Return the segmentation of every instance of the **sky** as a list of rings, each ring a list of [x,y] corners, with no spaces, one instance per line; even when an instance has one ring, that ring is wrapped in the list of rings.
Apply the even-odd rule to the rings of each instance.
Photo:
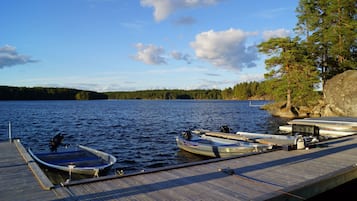
[[[266,56],[259,53],[256,45],[273,37],[292,36],[297,20],[295,11],[299,0],[146,0],[0,0],[0,85],[24,87],[61,87],[95,91],[99,92],[149,90],[154,89],[224,89],[242,82],[262,81],[266,72],[264,61]]]

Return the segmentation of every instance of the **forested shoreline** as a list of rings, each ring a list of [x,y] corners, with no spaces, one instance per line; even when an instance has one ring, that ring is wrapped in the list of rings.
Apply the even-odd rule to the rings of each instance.
[[[106,99],[109,97],[105,94],[92,91],[86,91],[74,89],[66,88],[56,88],[34,87],[20,87],[0,86],[0,100],[89,100],[102,99]]]
[[[269,89],[264,82],[245,82],[237,84],[232,88],[230,87],[223,90],[217,89],[196,89],[192,90],[172,89],[143,90],[135,91],[100,92],[77,90],[79,89],[61,88],[29,87],[20,87],[0,86],[0,100],[85,100],[108,99],[137,99],[160,100],[191,99],[201,100],[205,99],[218,100],[249,100],[253,99],[266,100],[272,100],[273,96],[268,94],[267,88]]]
[[[211,89],[213,90],[191,90],[169,89],[161,89],[159,90],[152,90],[130,91],[112,92],[108,92],[104,93],[107,94],[109,99],[153,99],[163,100],[186,99],[222,99],[221,90]]]

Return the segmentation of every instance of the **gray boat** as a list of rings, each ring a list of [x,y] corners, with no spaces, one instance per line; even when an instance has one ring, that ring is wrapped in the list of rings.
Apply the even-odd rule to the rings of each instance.
[[[180,135],[176,137],[176,141],[179,148],[188,152],[201,155],[212,157],[217,157],[219,158],[236,156],[248,153],[258,152],[262,152],[272,148],[271,146],[263,144],[258,143],[254,143],[243,141],[227,139],[216,137],[209,136],[202,134],[203,135],[196,134],[190,131],[185,131]]]

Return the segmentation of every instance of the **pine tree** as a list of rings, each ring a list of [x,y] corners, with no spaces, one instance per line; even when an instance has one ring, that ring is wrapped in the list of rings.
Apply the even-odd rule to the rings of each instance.
[[[337,74],[350,69],[357,69],[357,4],[356,0],[300,0],[298,8],[296,10],[298,14],[298,21],[295,31],[305,37],[309,52],[315,62],[315,64],[320,71],[320,75],[323,81],[325,81]]]
[[[299,38],[292,39],[288,37],[284,38],[273,38],[258,45],[259,51],[270,56],[266,61],[265,59],[266,69],[270,71],[265,76],[266,79],[273,81],[274,95],[278,100],[282,100],[286,98],[286,109],[290,110],[293,104],[305,105],[309,99],[301,99],[309,97],[309,94],[314,94],[314,86],[319,82],[318,73],[311,59],[308,55],[305,43],[300,42]]]

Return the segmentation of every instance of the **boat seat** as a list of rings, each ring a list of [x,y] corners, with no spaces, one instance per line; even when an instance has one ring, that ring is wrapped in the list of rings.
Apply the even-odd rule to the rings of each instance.
[[[78,164],[82,162],[98,161],[102,160],[101,158],[94,156],[89,156],[91,157],[86,157],[73,159],[69,159],[59,160],[51,161],[51,163],[59,165],[68,165],[72,163],[74,164]]]
[[[96,159],[98,160],[94,160],[80,161],[75,163],[76,167],[92,167],[105,165],[107,164],[104,160],[100,159]]]

